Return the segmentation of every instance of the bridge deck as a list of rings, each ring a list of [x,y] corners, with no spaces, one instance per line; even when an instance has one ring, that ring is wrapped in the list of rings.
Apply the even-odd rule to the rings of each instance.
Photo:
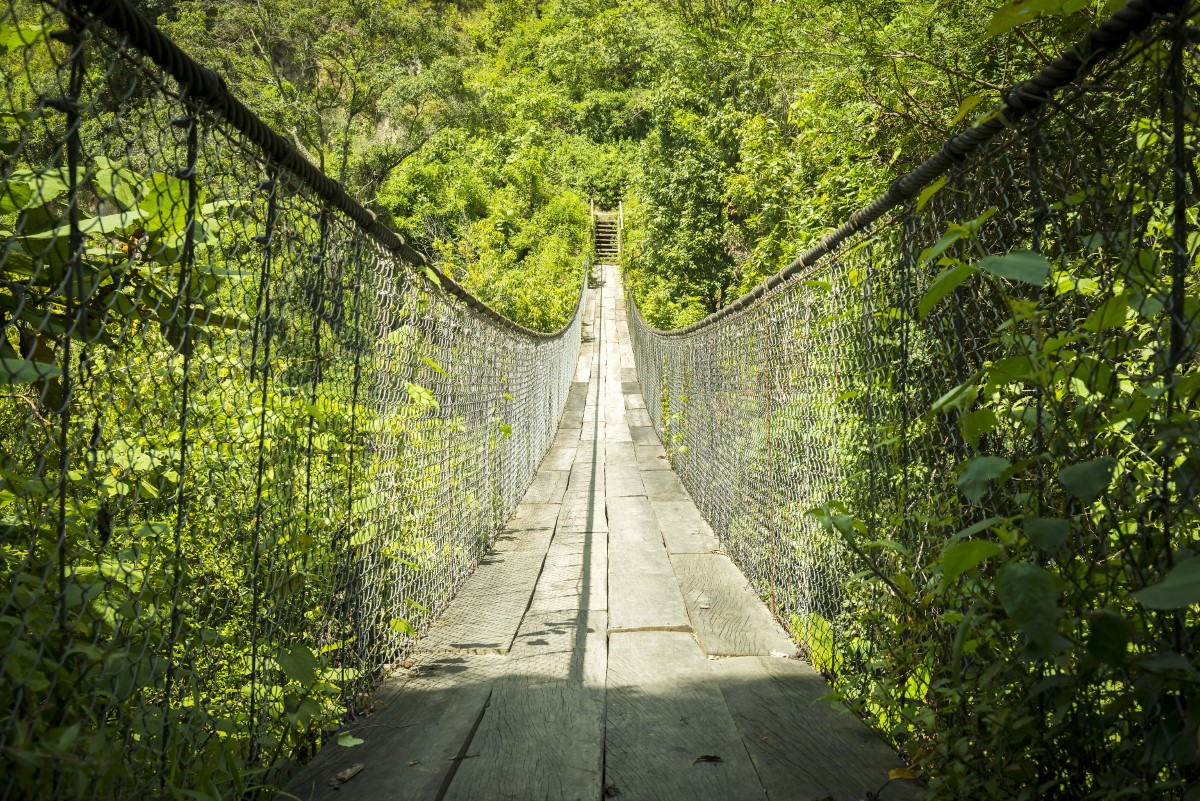
[[[793,656],[795,648],[715,539],[665,458],[636,382],[621,291],[614,267],[603,267],[605,281],[590,293],[577,378],[557,438],[527,493],[494,547],[422,643],[417,655],[375,694],[377,712],[349,727],[365,743],[353,748],[330,746],[297,776],[289,789],[302,799],[555,799],[678,799],[682,801],[776,799],[856,801],[883,787],[898,758],[856,718],[819,699],[830,691],[820,676]],[[921,794],[908,781],[888,784],[883,799],[915,798]],[[357,764],[362,766],[339,792],[329,780]]]

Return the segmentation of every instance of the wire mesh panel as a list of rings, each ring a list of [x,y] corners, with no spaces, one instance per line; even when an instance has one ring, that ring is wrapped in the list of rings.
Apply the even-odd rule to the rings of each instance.
[[[933,790],[971,798],[1183,797],[1198,779],[1196,646],[1200,576],[1196,470],[1200,469],[1199,365],[1200,306],[1196,105],[1200,33],[1184,14],[1155,22],[1091,77],[1066,88],[865,233],[850,236],[816,265],[733,312],[677,333],[655,331],[629,309],[640,382],[673,464],[722,541],[806,652],[853,707],[923,765]]]
[[[168,46],[121,2],[97,5],[126,13],[131,27],[120,32],[68,7],[16,0],[0,10],[0,57],[5,61],[0,114],[0,521],[0,798],[236,797],[270,783],[282,764],[309,754],[440,611],[481,556],[525,489],[554,434],[578,356],[581,314],[559,333],[545,336],[506,322],[443,278],[440,284],[400,261],[396,237],[363,231],[371,216],[308,166],[282,166],[279,143],[240,121],[179,75],[211,76],[189,60],[163,69]],[[129,42],[155,43],[154,60]]]

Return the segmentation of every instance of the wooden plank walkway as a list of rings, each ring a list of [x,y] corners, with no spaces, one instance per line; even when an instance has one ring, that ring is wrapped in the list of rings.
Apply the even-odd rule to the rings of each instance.
[[[888,770],[902,766],[894,753],[855,717],[820,698],[831,692],[822,677],[794,656],[794,647],[705,523],[663,454],[638,387],[616,268],[604,265],[602,283],[591,291],[585,311],[583,348],[574,385],[553,447],[496,544],[421,643],[414,659],[375,693],[378,712],[348,728],[365,742],[353,749],[330,745],[296,776],[287,789],[300,799],[554,801],[619,799],[857,801],[881,789],[884,801],[921,798],[921,789],[908,781],[887,782]],[[338,790],[330,785],[331,777],[358,764],[363,767]]]

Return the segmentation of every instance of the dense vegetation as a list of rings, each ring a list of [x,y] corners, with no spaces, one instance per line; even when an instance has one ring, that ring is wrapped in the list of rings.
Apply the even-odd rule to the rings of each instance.
[[[773,273],[998,100],[1001,89],[1029,75],[1112,7],[1101,3],[992,4],[726,0],[433,3],[421,8],[402,3],[334,2],[310,8],[287,0],[222,3],[199,0],[162,7],[164,27],[232,79],[229,83],[302,148],[486,300],[531,324],[551,327],[562,322],[572,299],[569,252],[579,249],[589,200],[607,209],[623,199],[630,227],[625,267],[648,318],[665,328],[699,319]]]
[[[463,418],[436,415],[442,370],[424,333],[401,326],[382,347],[421,355],[395,386],[403,408],[375,415],[344,391],[368,346],[345,325],[356,276],[338,273],[329,292],[338,326],[327,365],[299,344],[328,310],[308,307],[314,288],[278,263],[276,302],[290,313],[272,364],[248,346],[258,265],[248,248],[274,213],[293,241],[281,264],[304,264],[322,222],[303,202],[279,211],[248,187],[198,198],[199,243],[185,244],[186,179],[161,170],[156,146],[178,159],[184,141],[118,143],[106,157],[99,123],[85,121],[87,269],[95,271],[94,304],[73,305],[59,279],[70,266],[61,215],[68,182],[29,94],[60,66],[31,51],[49,31],[17,31],[7,20],[0,36],[7,77],[0,149],[6,156],[0,215],[6,238],[0,355],[13,390],[3,410],[3,509],[6,574],[22,616],[0,620],[9,647],[5,767],[27,794],[102,795],[121,784],[131,761],[149,767],[140,781],[212,794],[270,779],[258,768],[306,751],[367,684],[360,656],[377,644],[332,626],[318,647],[302,643],[268,656],[270,682],[244,689],[248,651],[261,635],[345,609],[351,589],[333,548],[354,528],[356,549],[371,539],[382,491],[345,495],[341,477],[436,458],[469,439]],[[581,0],[411,3],[392,0],[146,0],[142,7],[302,152],[463,285],[501,312],[528,326],[553,331],[571,318],[593,205],[625,208],[624,273],[647,320],[664,329],[701,319],[778,269],[996,102],[1002,88],[1031,73],[1111,7],[1065,0],[971,3],[812,0]],[[843,611],[907,643],[885,654],[859,639],[854,659],[905,666],[848,701],[905,748],[943,797],[1005,797],[1018,785],[1033,794],[1048,774],[1024,748],[1060,708],[1069,721],[1056,737],[1109,728],[1132,708],[1175,706],[1149,723],[1170,728],[1149,759],[1194,770],[1195,757],[1170,750],[1197,733],[1193,680],[1177,661],[1141,671],[1137,694],[1119,692],[1135,640],[1195,623],[1169,606],[1150,614],[1133,605],[1129,593],[1165,565],[1129,561],[1139,581],[1115,580],[1111,609],[1040,567],[1067,537],[1130,526],[1157,489],[1151,476],[1165,457],[1109,419],[1177,427],[1176,442],[1196,437],[1175,407],[1161,408],[1153,353],[1164,327],[1122,262],[1125,280],[1103,286],[1121,302],[1098,321],[1010,300],[982,336],[1021,363],[981,369],[952,396],[911,411],[930,429],[945,415],[964,428],[959,481],[971,506],[992,491],[988,526],[960,530],[931,572],[940,620],[918,624],[903,601]],[[403,545],[378,557],[415,576],[429,562],[468,564],[471,556],[421,538],[445,498],[465,525],[485,499],[463,495],[453,459],[401,486]],[[1028,419],[1028,391],[1055,397],[1066,412],[1042,449],[1054,455],[1088,439],[1102,447],[1046,501],[1070,512],[1068,523],[1034,507],[1022,489],[1042,467],[1044,455],[1004,451]],[[954,654],[995,655],[969,698],[957,685],[928,686],[941,655],[916,636],[957,634]],[[385,590],[404,607],[373,621],[369,637],[409,637],[437,596],[415,578]],[[1064,350],[1043,336],[1044,320],[1064,329],[1128,327],[1127,351]],[[167,110],[141,94],[122,99],[123,73],[92,68],[107,125],[125,101],[168,130]],[[191,486],[180,481],[176,397],[186,385],[192,426],[222,433],[191,445]],[[938,256],[952,286],[980,272],[966,254],[979,232],[967,224]],[[57,421],[72,414],[77,469],[62,475],[42,457],[61,445]],[[157,603],[166,588],[222,613],[218,629]],[[103,723],[138,697],[139,712],[115,758]],[[824,506],[829,532],[861,533],[867,509]],[[1076,363],[1120,362],[1104,393],[1074,377]],[[369,465],[352,461],[360,431],[400,445]],[[983,734],[939,739],[937,729],[969,704]],[[848,657],[817,638],[805,644],[817,665],[837,675]],[[874,511],[898,531],[930,530],[908,510],[885,505]],[[263,473],[289,502],[304,494],[303,536],[285,503],[263,502]],[[1125,480],[1136,504],[1105,506],[1100,481]],[[481,446],[494,455],[513,429],[489,418]],[[183,250],[211,248],[196,275],[176,274]],[[1047,682],[1032,713],[1020,696],[1032,672]],[[1095,709],[1083,715],[1071,700],[1082,672]],[[1058,297],[1077,291],[1065,264],[1053,264]],[[963,768],[983,741],[992,776]],[[58,573],[64,543],[88,571]],[[259,396],[254,371],[278,371],[279,384]],[[1113,752],[1141,759],[1131,726]],[[896,479],[929,484],[922,465],[904,465]],[[963,517],[952,486],[939,525]],[[1135,211],[1162,228],[1165,210],[1151,202]],[[1162,131],[1146,130],[1147,152],[1162,158]],[[279,609],[258,604],[265,586],[279,592]],[[1118,173],[1115,192],[1134,193],[1135,178]],[[1159,240],[1146,247],[1148,264],[1166,259]],[[840,432],[848,450],[862,438],[862,426]],[[224,187],[244,185],[251,175],[230,169]],[[1087,641],[1082,662],[1059,640]],[[208,384],[190,386],[187,369],[207,370]],[[73,498],[70,515],[55,510],[66,486]],[[252,714],[256,702],[276,713],[269,724]],[[219,147],[199,160],[219,173]],[[1083,791],[1119,794],[1084,777]],[[1179,462],[1191,470],[1191,450],[1175,445]],[[88,315],[118,327],[90,332]],[[72,407],[61,378],[77,376]],[[1101,404],[1119,383],[1130,397]],[[95,721],[72,720],[72,708],[86,708]],[[159,761],[176,768],[150,779]],[[80,360],[85,348],[109,361]],[[180,737],[189,724],[206,737]]]

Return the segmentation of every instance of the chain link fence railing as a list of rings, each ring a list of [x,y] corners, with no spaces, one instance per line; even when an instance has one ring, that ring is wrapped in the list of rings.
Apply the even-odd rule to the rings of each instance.
[[[1200,35],[1188,8],[1137,1],[1036,78],[1015,88],[1003,106],[754,295],[690,328],[661,333],[629,309],[640,382],[673,464],[721,540],[816,666],[855,709],[912,757],[936,796],[966,798],[1193,798],[1198,791],[1200,527],[1197,523],[1200,462],[1200,296],[1197,155]]]
[[[285,763],[311,755],[325,732],[359,709],[369,689],[443,608],[514,508],[554,435],[578,358],[581,313],[555,335],[528,331],[499,317],[431,268],[409,266],[420,258],[227,93],[218,77],[188,58],[124,2],[52,3],[12,0],[0,11],[0,57],[5,61],[0,106],[0,633],[0,799],[237,798],[272,783]]]

